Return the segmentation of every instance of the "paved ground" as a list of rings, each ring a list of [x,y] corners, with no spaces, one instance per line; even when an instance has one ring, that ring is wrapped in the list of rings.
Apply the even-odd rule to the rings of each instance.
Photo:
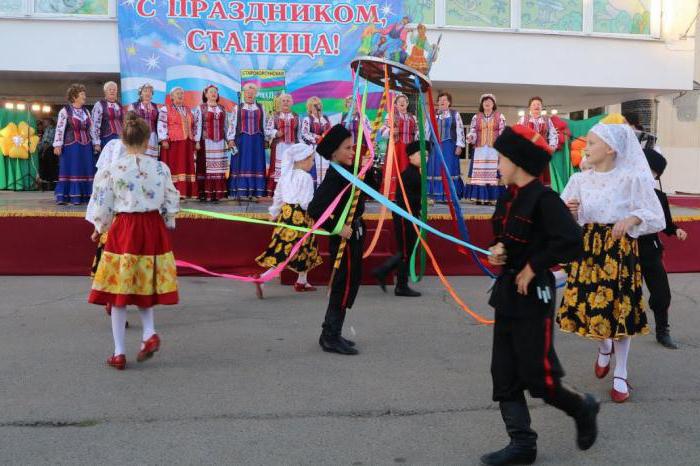
[[[383,294],[376,287],[364,287],[345,327],[363,352],[356,358],[323,354],[316,343],[325,302],[325,291],[293,296],[290,287],[268,286],[265,301],[256,300],[251,286],[214,279],[181,279],[182,305],[156,312],[156,326],[163,339],[162,351],[150,362],[135,364],[141,325],[132,313],[127,338],[130,366],[124,373],[102,366],[111,348],[110,324],[100,308],[85,303],[89,280],[77,277],[0,277],[0,464],[314,464],[337,465],[412,464],[477,464],[480,453],[501,447],[506,442],[499,413],[490,399],[490,329],[473,323],[459,311],[433,277],[418,285],[425,297],[411,301]],[[700,465],[700,325],[698,275],[673,275],[673,332],[683,347],[678,351],[664,350],[649,336],[633,341],[630,366],[632,401],[622,406],[609,402],[610,378],[600,382],[593,376],[594,343],[569,335],[557,334],[557,345],[571,385],[596,394],[603,400],[600,441],[587,454],[575,450],[573,422],[552,408],[533,402],[533,426],[540,432],[540,464],[604,465]],[[462,296],[478,310],[485,311],[487,279],[459,277],[452,280]]]

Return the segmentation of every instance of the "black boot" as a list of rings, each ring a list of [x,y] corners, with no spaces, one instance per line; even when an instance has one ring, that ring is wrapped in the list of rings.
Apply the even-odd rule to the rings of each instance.
[[[399,266],[402,261],[402,255],[397,253],[392,256],[379,267],[373,270],[372,274],[378,282],[379,286],[381,287],[382,291],[386,292],[386,278],[389,273],[394,269]]]
[[[410,297],[417,297],[421,296],[421,293],[412,289],[408,285],[408,264],[404,261],[402,259],[397,268],[397,283],[394,292],[395,296]]]
[[[679,348],[677,344],[673,340],[670,335],[669,327],[667,325],[663,328],[659,328],[657,323],[656,334],[656,341],[666,348],[670,349],[674,349],[674,350]]]
[[[325,352],[332,352],[345,355],[354,355],[358,354],[358,350],[347,344],[345,339],[343,339],[341,335],[344,318],[344,311],[337,306],[329,304],[324,322],[322,327],[323,329],[319,340],[319,344]]]
[[[503,420],[506,426],[506,429],[511,440],[509,444],[504,448],[495,452],[487,454],[481,457],[481,462],[486,465],[498,465],[496,466],[531,464],[535,462],[537,454],[537,450],[536,445],[537,435],[530,427],[530,417],[527,405],[524,400],[520,401],[516,401],[500,402],[500,408]]]
[[[597,416],[600,408],[600,404],[593,395],[588,393],[584,395],[581,408],[574,418],[577,430],[577,445],[580,450],[588,450],[596,441],[598,431],[597,426]]]

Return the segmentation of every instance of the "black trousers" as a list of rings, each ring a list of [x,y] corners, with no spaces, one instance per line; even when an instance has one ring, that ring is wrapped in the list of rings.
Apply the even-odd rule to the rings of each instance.
[[[410,262],[410,258],[417,239],[417,235],[411,223],[394,213],[393,218],[394,232],[397,245],[397,252],[391,257],[379,268],[384,274],[388,274],[391,270],[396,270],[397,274],[397,287],[408,287],[408,278]]]
[[[640,256],[640,264],[643,277],[650,294],[649,299],[649,306],[652,310],[654,314],[657,334],[665,332],[669,328],[668,319],[668,311],[670,307],[671,299],[671,293],[668,278],[663,262],[663,250],[659,248],[654,249],[646,248]]]
[[[495,318],[491,371],[493,380],[493,400],[500,402],[514,402],[525,405],[524,391],[528,390],[532,397],[540,399],[574,417],[581,409],[583,397],[560,383],[564,373],[555,351],[553,343],[553,321],[551,313],[543,318],[525,319]]]
[[[329,301],[323,325],[323,333],[329,336],[337,336],[341,334],[347,308],[351,308],[354,303],[362,279],[362,257],[364,250],[364,239],[365,227],[363,222],[357,220],[353,225],[353,234],[346,244],[340,265],[334,276],[331,286]],[[342,239],[336,235],[329,238],[329,254],[330,266],[332,269]]]

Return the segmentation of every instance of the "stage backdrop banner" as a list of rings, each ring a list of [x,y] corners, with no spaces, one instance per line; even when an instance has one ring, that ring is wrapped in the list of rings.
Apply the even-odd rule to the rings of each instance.
[[[241,70],[241,85],[242,87],[249,83],[255,84],[258,87],[257,100],[263,107],[268,115],[274,111],[274,100],[276,96],[285,91],[285,74],[284,70]]]
[[[276,1],[180,0],[127,0],[118,3],[118,24],[123,103],[136,102],[139,87],[147,82],[155,87],[154,101],[162,104],[171,88],[178,86],[185,88],[187,105],[195,105],[200,102],[202,89],[209,84],[217,85],[224,105],[230,108],[232,102],[238,102],[243,70],[256,70],[260,73],[281,72],[284,89],[294,97],[294,110],[304,115],[306,98],[317,96],[323,100],[325,114],[338,114],[343,111],[343,99],[352,92],[352,80],[349,62],[362,51],[363,39],[392,41],[401,35],[404,2],[400,0],[360,0],[313,2],[298,0]]]

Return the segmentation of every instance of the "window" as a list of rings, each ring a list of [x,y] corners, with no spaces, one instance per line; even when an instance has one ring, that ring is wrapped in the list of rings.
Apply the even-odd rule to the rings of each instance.
[[[531,29],[561,31],[583,31],[583,0],[522,0],[521,9],[521,24],[523,29]]]
[[[511,27],[511,1],[507,0],[473,1],[469,2],[464,0],[446,0],[446,24],[455,26],[506,28]]]
[[[601,33],[638,34],[649,35],[651,30],[651,0],[594,0],[593,5],[593,31]]]
[[[403,0],[403,14],[410,17],[411,23],[435,24],[435,0]]]
[[[0,15],[7,15],[18,16],[24,14],[24,7],[23,0],[0,0]]]
[[[42,14],[55,14],[64,15],[68,14],[91,15],[108,15],[108,0],[86,0],[82,1],[64,0],[34,0],[34,12]]]

